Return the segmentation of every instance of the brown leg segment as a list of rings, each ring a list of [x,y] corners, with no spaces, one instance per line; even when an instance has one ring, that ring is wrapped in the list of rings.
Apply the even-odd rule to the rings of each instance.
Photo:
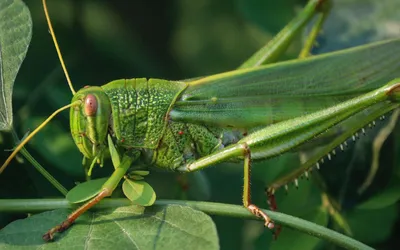
[[[267,226],[270,230],[274,228],[274,224],[270,217],[265,213],[258,207],[255,205],[251,203],[250,179],[251,171],[251,153],[249,148],[247,144],[244,144],[244,181],[243,200],[243,204],[250,212],[258,217],[259,217],[263,218],[266,228]]]
[[[274,194],[274,189],[272,188],[266,188],[265,193],[266,191],[267,198],[267,202],[269,206],[271,211],[277,211],[277,205]],[[274,235],[274,239],[276,240],[280,233],[282,228],[281,225],[277,225],[275,228]]]
[[[69,228],[75,221],[76,219],[89,209],[95,205],[99,202],[104,198],[112,194],[111,193],[108,189],[103,189],[98,195],[77,209],[72,213],[68,216],[68,218],[59,225],[51,229],[45,234],[42,236],[43,240],[48,241],[52,241],[54,237],[54,234],[58,232],[62,232]]]

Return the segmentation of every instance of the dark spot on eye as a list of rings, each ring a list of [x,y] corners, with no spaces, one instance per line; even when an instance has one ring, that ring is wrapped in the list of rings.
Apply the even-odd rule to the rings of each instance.
[[[93,116],[95,115],[97,111],[98,105],[96,97],[92,94],[88,94],[85,99],[84,108],[85,114],[88,116]]]

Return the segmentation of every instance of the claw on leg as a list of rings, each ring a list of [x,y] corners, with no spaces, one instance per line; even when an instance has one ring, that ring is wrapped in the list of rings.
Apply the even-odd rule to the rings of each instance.
[[[54,237],[54,234],[58,232],[59,233],[60,233],[68,229],[72,224],[73,223],[68,220],[67,220],[62,223],[51,229],[42,236],[42,239],[47,242],[52,241],[53,241]]]
[[[259,208],[255,205],[254,204],[250,204],[247,208],[250,212],[258,217],[263,218],[263,219],[265,223],[264,225],[268,228],[271,229],[273,229],[275,225],[274,224],[274,223],[269,216],[265,213]]]

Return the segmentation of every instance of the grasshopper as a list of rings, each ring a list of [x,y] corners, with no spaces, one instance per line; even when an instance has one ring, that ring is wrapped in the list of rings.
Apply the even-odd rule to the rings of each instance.
[[[23,146],[55,116],[63,110],[70,109],[70,123],[71,133],[77,147],[84,157],[84,162],[92,167],[97,163],[102,165],[110,153],[116,169],[93,197],[69,216],[66,220],[43,235],[45,241],[53,240],[55,233],[68,229],[79,216],[103,199],[111,195],[132,165],[139,162],[159,168],[184,173],[197,171],[224,161],[244,162],[243,205],[254,215],[263,219],[265,226],[271,229],[275,227],[274,222],[257,205],[253,204],[250,195],[250,174],[252,161],[268,159],[299,148],[304,145],[325,136],[329,131],[364,111],[370,111],[362,123],[353,128],[358,130],[375,119],[399,106],[400,79],[396,79],[400,68],[400,39],[384,41],[341,51],[312,57],[307,56],[317,34],[311,33],[300,59],[273,64],[288,46],[291,40],[314,15],[321,14],[316,26],[321,26],[330,4],[327,0],[310,0],[301,13],[272,40],[236,70],[186,81],[175,81],[141,78],[116,80],[101,86],[88,86],[76,92],[71,83],[58,46],[48,14],[45,0],[43,4],[50,31],[73,97],[71,103],[59,109],[22,141],[2,166],[1,172]],[[282,182],[272,186],[270,190],[272,203],[274,190],[320,164],[317,159]],[[331,147],[340,145],[343,139]]]

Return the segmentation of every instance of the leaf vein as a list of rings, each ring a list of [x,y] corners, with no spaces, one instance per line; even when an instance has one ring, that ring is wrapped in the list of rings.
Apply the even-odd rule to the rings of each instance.
[[[197,235],[190,232],[186,230],[183,229],[185,228],[182,228],[166,220],[162,220],[164,219],[158,217],[155,215],[151,216],[153,217],[168,224],[174,228],[175,228],[189,235],[194,236],[194,237],[204,241],[209,242],[212,244],[213,242]]]
[[[95,218],[95,214],[93,212],[92,216],[91,221],[88,232],[87,238],[86,238],[84,246],[85,246],[84,248],[85,250],[89,249],[88,244],[89,246],[89,242],[91,239],[91,235],[93,231],[93,226]]]
[[[134,245],[135,245],[136,249],[140,249],[137,243],[136,242],[126,230],[115,220],[112,220],[121,230],[130,240]]]

